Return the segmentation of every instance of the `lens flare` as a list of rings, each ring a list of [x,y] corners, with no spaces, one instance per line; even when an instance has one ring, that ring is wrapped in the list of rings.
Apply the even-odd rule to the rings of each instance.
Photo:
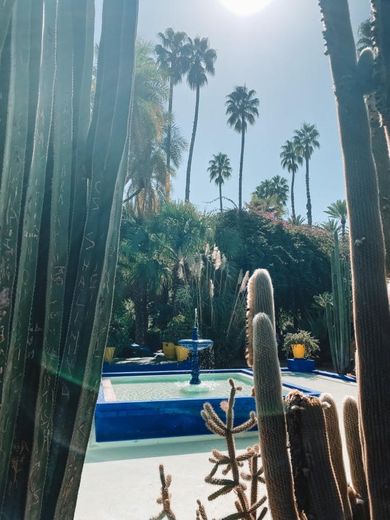
[[[273,0],[219,0],[223,5],[232,12],[238,15],[243,16],[248,16],[256,13],[260,11],[265,7],[270,4]]]

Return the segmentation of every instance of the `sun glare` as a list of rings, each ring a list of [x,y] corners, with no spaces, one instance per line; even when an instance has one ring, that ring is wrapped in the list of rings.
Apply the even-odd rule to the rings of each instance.
[[[223,5],[232,12],[238,15],[243,16],[248,16],[254,14],[258,12],[271,3],[274,0],[219,0]]]

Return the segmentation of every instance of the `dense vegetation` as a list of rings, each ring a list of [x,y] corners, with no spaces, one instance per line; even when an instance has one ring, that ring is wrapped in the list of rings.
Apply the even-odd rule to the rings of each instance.
[[[213,215],[200,214],[192,205],[181,203],[164,203],[159,211],[144,215],[137,215],[130,211],[125,212],[122,221],[122,234],[117,279],[117,285],[110,339],[111,344],[122,348],[123,354],[132,341],[157,347],[162,339],[174,341],[189,335],[193,322],[194,308],[198,308],[202,336],[215,340],[217,364],[243,361],[245,338],[245,292],[249,274],[259,265],[269,270],[275,281],[276,323],[279,334],[298,327],[310,327],[327,343],[324,321],[315,309],[313,297],[331,289],[329,254],[332,247],[331,235],[321,229],[290,225],[284,221],[275,221],[253,211],[240,212],[233,210]]]

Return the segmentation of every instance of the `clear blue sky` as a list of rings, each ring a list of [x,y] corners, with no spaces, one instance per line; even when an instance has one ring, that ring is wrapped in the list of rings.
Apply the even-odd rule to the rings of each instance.
[[[204,203],[218,196],[217,186],[209,184],[207,171],[208,163],[214,153],[225,152],[230,156],[234,172],[233,178],[225,184],[224,193],[236,201],[238,197],[238,172],[240,145],[239,135],[226,126],[225,97],[235,86],[244,84],[256,90],[260,101],[260,118],[248,132],[244,168],[243,195],[244,201],[249,201],[251,192],[262,180],[281,173],[290,180],[288,172],[282,173],[279,155],[281,146],[304,121],[316,124],[320,134],[321,149],[315,151],[311,166],[311,186],[314,222],[321,222],[327,217],[322,213],[330,203],[339,198],[344,198],[344,185],[334,96],[328,59],[324,54],[319,7],[316,0],[276,0],[260,12],[249,17],[240,17],[227,10],[219,0],[140,0],[138,35],[145,40],[156,42],[156,34],[168,27],[184,31],[191,36],[206,36],[217,52],[216,73],[201,92],[199,122],[192,169],[191,200],[201,209],[217,208],[217,203],[211,206]],[[184,82],[174,91],[174,110],[177,122],[183,135],[189,142],[192,128],[195,94]],[[355,29],[369,14],[369,0],[350,0],[352,22]],[[305,215],[305,200],[304,170],[298,173],[296,185],[296,212]],[[174,182],[174,198],[184,199],[186,156]]]

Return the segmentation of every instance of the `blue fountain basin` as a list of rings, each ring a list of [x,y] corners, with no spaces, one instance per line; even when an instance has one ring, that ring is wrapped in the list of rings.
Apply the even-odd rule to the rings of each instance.
[[[196,349],[199,351],[209,348],[213,346],[213,341],[208,339],[200,339],[196,340],[188,339],[178,340],[178,344],[192,351]]]
[[[251,394],[253,379],[251,371],[244,369],[238,370],[223,370],[201,371],[202,384],[209,384],[213,387],[209,393],[188,392],[190,372],[149,374],[130,373],[126,374],[111,374],[102,379],[95,415],[96,442],[159,438],[210,434],[205,425],[200,413],[205,402],[211,403],[220,417],[224,419],[225,415],[220,406],[221,401],[227,400],[229,393],[228,379],[232,378],[238,386],[242,386],[243,390],[237,394],[235,408],[235,425],[248,419],[250,412],[255,410],[255,402]],[[308,394],[319,395],[306,388],[294,387]],[[283,385],[283,391],[286,395],[291,388],[291,385]]]

